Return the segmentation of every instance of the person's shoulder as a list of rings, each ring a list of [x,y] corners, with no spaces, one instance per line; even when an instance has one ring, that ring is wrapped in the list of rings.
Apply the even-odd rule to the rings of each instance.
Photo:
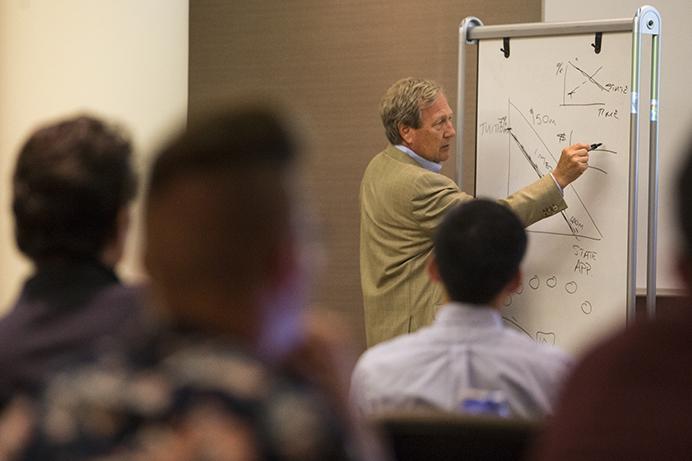
[[[410,157],[392,145],[388,145],[386,148],[374,156],[370,161],[366,169],[366,175],[375,175],[375,179],[381,178],[384,173],[389,176],[414,175],[424,174],[427,170],[419,165]]]
[[[11,374],[11,370],[17,365],[15,361],[19,359],[23,353],[23,349],[19,345],[34,337],[34,333],[36,326],[33,319],[35,315],[33,304],[20,295],[18,299],[6,308],[6,312],[0,319],[0,370],[5,374]]]
[[[5,314],[0,319],[0,337],[0,344],[5,337],[12,336],[12,333],[18,325],[24,323],[26,316],[22,308],[23,304],[21,299],[5,308]]]
[[[55,376],[49,383],[41,400],[41,413],[47,415],[37,434],[37,446],[51,447],[57,453],[71,454],[72,447],[94,442],[110,450],[126,449],[133,454],[143,453],[148,442],[157,443],[149,438],[148,425],[154,421],[163,432],[177,438],[176,427],[182,424],[196,432],[211,431],[206,439],[211,440],[218,434],[255,441],[260,433],[268,446],[254,447],[252,443],[245,448],[256,448],[256,454],[269,452],[283,455],[304,448],[308,454],[337,452],[345,447],[336,443],[338,430],[336,423],[317,393],[288,375],[274,370],[266,363],[232,344],[185,335],[172,335],[167,332],[152,344],[149,358],[113,351]],[[56,434],[50,424],[51,418],[59,416],[67,429]],[[202,452],[202,446],[188,446],[191,460]],[[104,417],[113,422],[105,432],[99,423]],[[299,439],[290,436],[297,433],[306,434]],[[69,428],[84,428],[70,433]]]
[[[280,455],[279,459],[288,459],[288,454],[303,452],[301,459],[344,459],[347,447],[342,425],[328,403],[323,391],[289,371],[274,367],[246,351],[235,347],[210,341],[188,348],[166,363],[178,371],[177,381],[185,383],[185,391],[193,400],[193,405],[205,409],[208,405],[208,399],[211,395],[225,410],[226,416],[244,422],[247,428],[265,436],[268,446],[263,448]]]
[[[440,191],[459,192],[459,188],[455,181],[444,174],[431,171],[421,167],[421,172],[416,173],[414,184],[416,188],[424,191]]]
[[[366,173],[367,172],[377,167],[380,163],[387,161],[387,157],[386,152],[392,147],[388,145],[388,147],[379,152],[369,159],[366,169]]]
[[[366,371],[376,371],[381,370],[383,366],[390,367],[395,367],[400,363],[406,364],[415,361],[416,357],[425,351],[425,338],[427,327],[413,333],[401,335],[375,345],[366,350],[357,361],[356,368]]]
[[[104,303],[111,304],[122,307],[133,307],[140,308],[144,303],[146,292],[146,288],[141,285],[134,285],[118,283],[114,283],[106,286],[97,294],[97,301]]]

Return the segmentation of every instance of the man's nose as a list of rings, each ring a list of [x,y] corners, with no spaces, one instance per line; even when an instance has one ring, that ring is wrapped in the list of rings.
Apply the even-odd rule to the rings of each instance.
[[[456,133],[453,122],[451,120],[447,122],[447,124],[444,135],[447,138],[455,137]]]

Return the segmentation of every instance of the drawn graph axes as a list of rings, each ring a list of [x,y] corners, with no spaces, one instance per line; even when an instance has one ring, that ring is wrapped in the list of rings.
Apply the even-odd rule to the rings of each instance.
[[[567,102],[566,97],[568,96],[572,97],[576,92],[586,84],[590,84],[595,86],[602,91],[607,93],[611,91],[594,78],[604,66],[601,66],[592,73],[589,74],[581,68],[570,61],[568,61],[568,67],[564,73],[563,90],[563,100],[561,106],[590,106],[605,105],[605,102],[595,102],[577,103]],[[572,89],[568,91],[567,84],[567,78],[571,67],[585,77],[585,80]]]

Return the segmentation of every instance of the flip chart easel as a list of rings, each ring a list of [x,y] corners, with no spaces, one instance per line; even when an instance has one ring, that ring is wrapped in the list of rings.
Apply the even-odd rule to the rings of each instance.
[[[643,5],[631,19],[484,26],[478,18],[466,17],[459,26],[458,113],[457,132],[462,134],[467,46],[477,46],[476,196],[502,198],[550,172],[557,163],[561,149],[574,142],[603,143],[590,154],[589,169],[563,192],[569,209],[529,227],[529,249],[524,267],[525,282],[519,292],[506,301],[503,319],[536,340],[555,344],[577,352],[603,334],[634,319],[636,292],[638,182],[641,45],[642,36],[651,36],[651,79],[649,99],[649,157],[646,312],[653,317],[656,307],[656,250],[658,194],[658,141],[661,17],[655,8]],[[461,136],[457,138],[457,180],[462,179]]]

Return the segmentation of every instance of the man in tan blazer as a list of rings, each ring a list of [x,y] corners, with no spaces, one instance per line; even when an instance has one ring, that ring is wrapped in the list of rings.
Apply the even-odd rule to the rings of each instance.
[[[360,192],[361,221],[360,226],[360,266],[365,316],[366,337],[368,347],[398,335],[411,332],[431,323],[438,306],[444,303],[443,287],[430,280],[426,272],[426,264],[433,247],[432,236],[448,208],[474,198],[461,191],[455,182],[440,173],[441,163],[449,158],[455,131],[452,117],[453,113],[441,88],[436,82],[422,79],[406,78],[396,82],[386,92],[381,102],[380,113],[390,145],[371,160],[364,174]],[[515,211],[526,226],[567,208],[561,191],[584,172],[588,165],[588,144],[575,144],[563,150],[555,170],[500,202]]]

